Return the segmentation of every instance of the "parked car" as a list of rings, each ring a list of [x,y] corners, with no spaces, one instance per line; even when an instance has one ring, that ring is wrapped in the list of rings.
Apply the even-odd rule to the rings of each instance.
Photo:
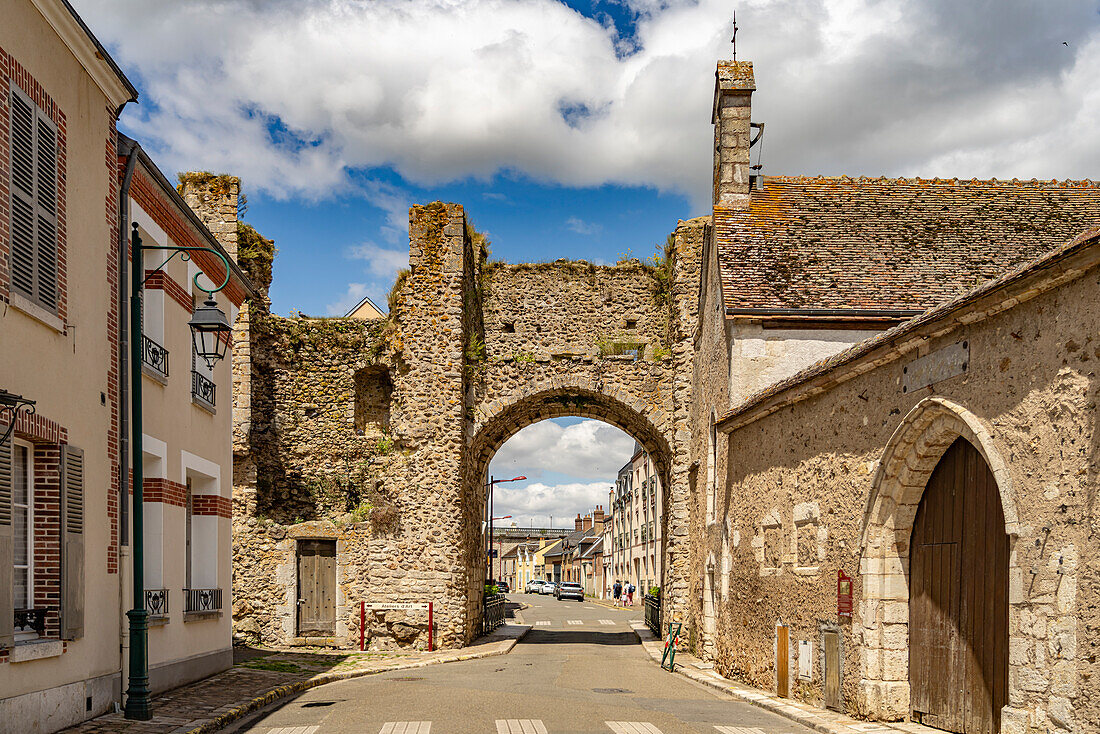
[[[545,582],[539,579],[535,579],[528,582],[525,587],[525,593],[529,594],[533,593],[537,594],[541,593],[541,587]]]
[[[499,593],[508,593],[511,591],[508,582],[503,580],[495,582]]]
[[[584,592],[581,584],[570,582],[563,582],[557,588],[555,595],[558,600],[570,598],[580,601],[584,601]]]
[[[553,582],[547,581],[542,586],[539,593],[543,595],[553,595],[557,589],[557,585]]]

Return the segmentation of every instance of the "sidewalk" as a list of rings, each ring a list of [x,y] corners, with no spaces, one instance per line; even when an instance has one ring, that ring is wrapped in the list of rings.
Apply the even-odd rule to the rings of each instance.
[[[723,677],[714,671],[712,665],[703,662],[686,651],[676,651],[676,673],[747,702],[783,716],[802,725],[827,734],[891,734],[897,732],[908,734],[942,734],[941,731],[910,722],[891,723],[859,720],[834,711],[819,708],[791,699],[778,697],[770,693],[741,684]],[[643,647],[653,661],[660,666],[665,644],[656,638],[650,629],[643,624],[634,624],[633,628]]]
[[[507,623],[489,635],[480,638],[466,648],[428,653],[411,651],[369,652],[323,649],[281,649],[235,648],[233,668],[203,680],[168,692],[153,698],[154,718],[146,722],[128,721],[120,714],[107,714],[64,730],[64,734],[213,734],[233,722],[278,700],[288,698],[311,688],[331,682],[386,672],[507,654],[531,627]]]
[[[585,603],[593,603],[606,608],[621,611],[640,611],[643,605],[637,604],[633,606],[615,606],[614,604],[607,601],[593,598],[585,597]]]

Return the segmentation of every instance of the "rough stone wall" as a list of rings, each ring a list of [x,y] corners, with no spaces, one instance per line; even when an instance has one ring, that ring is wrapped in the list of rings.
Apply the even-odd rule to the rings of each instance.
[[[468,228],[460,206],[438,203],[412,209],[410,220],[410,274],[399,284],[392,316],[375,321],[281,318],[254,307],[249,320],[250,367],[239,369],[237,405],[250,407],[247,423],[242,419],[236,465],[234,621],[238,634],[270,643],[314,643],[296,636],[295,552],[299,539],[326,538],[337,541],[337,624],[330,645],[350,645],[358,642],[358,602],[434,601],[438,646],[464,645],[479,632],[484,570],[482,529],[488,460],[505,440],[526,425],[545,418],[568,415],[598,418],[620,426],[639,439],[653,455],[667,493],[664,504],[686,513],[686,468],[676,458],[677,431],[686,432],[691,386],[677,375],[692,359],[689,324],[694,322],[701,223],[680,226],[674,258],[660,268],[634,263],[603,268],[582,263],[508,265],[487,263],[481,238]],[[402,611],[370,614],[366,635],[371,647],[426,646],[424,619]],[[669,527],[680,528],[667,543],[671,554],[687,541],[686,523],[671,517]],[[666,562],[666,576],[686,585],[686,558]]]
[[[904,355],[879,361],[873,369],[732,431],[728,446],[729,476],[719,503],[719,517],[742,541],[732,547],[732,583],[719,615],[716,664],[721,673],[766,689],[775,688],[775,624],[781,620],[790,626],[792,697],[820,704],[822,696],[820,632],[823,624],[836,624],[836,571],[841,568],[854,578],[854,619],[840,622],[844,648],[843,699],[848,712],[894,719],[908,714],[907,531],[928,473],[955,435],[977,443],[997,477],[1010,535],[1009,604],[1009,704],[1003,711],[1002,732],[1093,731],[1100,728],[1100,697],[1096,683],[1100,600],[1096,571],[1097,530],[1096,487],[1100,465],[1100,435],[1097,431],[1100,285],[1094,269],[1085,276],[994,315],[972,314]],[[966,373],[910,393],[902,392],[903,369],[917,356],[963,340],[969,344],[970,360]],[[814,641],[813,681],[795,681],[797,639]],[[694,558],[721,554],[721,540],[715,533],[699,533]],[[891,498],[871,491],[892,481],[899,491]],[[892,556],[879,545],[897,537],[899,556]]]

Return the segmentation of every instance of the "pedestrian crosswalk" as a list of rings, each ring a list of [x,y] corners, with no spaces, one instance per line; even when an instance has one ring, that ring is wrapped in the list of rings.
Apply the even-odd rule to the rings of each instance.
[[[566,624],[571,625],[582,625],[584,621],[580,620],[567,620]]]
[[[728,726],[715,726],[715,729],[722,734],[764,734],[763,730],[759,728]]]
[[[401,722],[386,722],[378,733],[380,734],[430,734],[432,721],[403,721]]]
[[[609,619],[600,619],[598,624],[605,625],[614,625],[616,621]]]
[[[547,730],[542,721],[538,720],[509,719],[507,720],[496,720],[496,728],[497,734],[547,734]]]
[[[538,620],[534,622],[535,626],[549,626],[551,625],[551,621],[547,620]]]
[[[647,722],[611,721],[606,721],[607,726],[616,734],[662,734],[661,730],[651,723]]]
[[[321,726],[319,725],[309,725],[307,726],[283,727],[271,729],[267,734],[316,734]]]

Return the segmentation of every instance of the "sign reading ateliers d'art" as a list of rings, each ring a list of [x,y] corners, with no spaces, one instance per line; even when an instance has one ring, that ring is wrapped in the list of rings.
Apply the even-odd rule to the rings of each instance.
[[[841,570],[838,570],[837,585],[837,611],[838,617],[852,618],[852,579]]]

